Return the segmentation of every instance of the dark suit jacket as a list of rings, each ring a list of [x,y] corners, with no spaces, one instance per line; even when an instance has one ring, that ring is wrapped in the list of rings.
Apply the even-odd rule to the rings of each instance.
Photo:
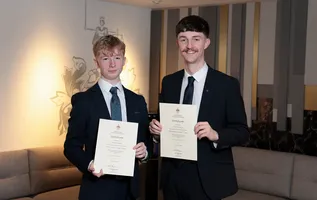
[[[68,160],[76,166],[83,174],[83,178],[79,196],[79,199],[95,200],[104,199],[107,197],[107,193],[111,192],[109,186],[115,177],[106,175],[99,178],[95,177],[88,170],[89,162],[94,159],[99,120],[100,118],[105,119],[110,119],[110,115],[104,97],[98,84],[95,84],[94,86],[85,92],[78,93],[72,96],[72,109],[70,115],[68,131],[64,145],[64,153]],[[127,117],[127,121],[139,123],[137,143],[144,142],[146,146],[148,142],[148,114],[145,99],[141,96],[134,93],[128,89],[124,88],[126,103]],[[132,194],[136,199],[139,195],[139,170],[138,161],[136,160],[135,164],[134,177],[129,180]]]
[[[233,194],[237,191],[237,185],[232,152],[231,147],[235,145],[240,145],[247,141],[249,137],[249,130],[247,124],[243,100],[241,96],[239,83],[236,79],[209,67],[203,92],[198,117],[198,122],[207,121],[213,129],[217,131],[219,135],[219,141],[217,141],[217,148],[215,148],[212,142],[205,138],[198,141],[198,161],[197,163],[203,188],[211,199],[220,199]],[[182,82],[184,74],[184,69],[173,74],[164,77],[162,83],[162,89],[160,97],[160,102],[169,103],[179,103]],[[163,189],[170,174],[176,169],[169,159],[163,158],[161,172],[161,186]]]

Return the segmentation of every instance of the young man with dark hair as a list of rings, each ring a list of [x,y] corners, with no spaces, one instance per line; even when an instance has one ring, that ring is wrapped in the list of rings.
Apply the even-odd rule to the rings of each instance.
[[[101,73],[101,77],[96,84],[85,92],[78,93],[72,96],[72,108],[69,121],[69,126],[64,146],[64,154],[83,174],[82,182],[79,195],[79,200],[136,200],[139,196],[139,161],[143,161],[147,159],[148,155],[146,144],[147,138],[146,134],[148,131],[148,116],[146,103],[144,97],[136,94],[124,87],[120,81],[120,74],[125,63],[125,44],[115,36],[107,35],[100,38],[93,46],[94,60]],[[138,123],[138,130],[137,145],[133,147],[136,152],[136,159],[133,177],[128,177],[108,175],[104,175],[102,171],[95,171],[93,161],[95,152],[98,129],[99,119],[108,119]]]
[[[164,200],[218,200],[234,194],[238,190],[232,152],[231,147],[242,144],[248,140],[249,134],[243,100],[241,96],[239,83],[236,79],[209,67],[204,58],[204,50],[210,45],[209,32],[209,25],[204,19],[198,16],[191,15],[180,20],[176,27],[177,44],[180,52],[185,62],[184,69],[170,75],[165,76],[162,81],[162,88],[160,96],[160,102],[169,103],[192,104],[197,105],[198,111],[198,123],[194,126],[194,131],[197,136],[198,148],[197,162],[176,159],[162,158],[161,175],[160,185],[163,191]],[[155,141],[159,141],[159,136],[163,128],[159,121],[155,119],[151,121],[149,128],[154,137]]]

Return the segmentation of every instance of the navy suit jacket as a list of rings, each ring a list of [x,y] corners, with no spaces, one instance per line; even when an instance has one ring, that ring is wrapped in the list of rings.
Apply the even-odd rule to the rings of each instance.
[[[83,177],[79,197],[79,199],[96,200],[106,199],[107,193],[111,192],[109,185],[113,181],[113,177],[109,175],[105,175],[99,178],[95,177],[92,173],[88,171],[89,162],[94,159],[99,120],[100,119],[110,119],[110,115],[102,91],[97,83],[93,87],[84,92],[81,92],[73,95],[71,100],[72,108],[70,115],[68,131],[64,145],[64,153],[67,159],[72,163],[83,173]],[[144,142],[147,147],[149,140],[148,127],[148,114],[145,100],[143,96],[138,95],[123,87],[126,101],[127,119],[128,122],[135,122],[139,124],[137,143]],[[139,163],[136,158],[134,173],[134,177],[129,179],[130,190],[132,194],[136,199],[139,195]]]
[[[220,199],[233,194],[238,190],[231,146],[240,145],[246,142],[249,137],[249,129],[247,125],[246,117],[243,100],[241,96],[239,83],[236,79],[209,67],[203,91],[202,98],[198,115],[198,122],[209,122],[210,126],[219,133],[219,141],[217,141],[217,148],[206,138],[198,140],[198,160],[197,164],[203,188],[207,194],[212,199]],[[167,103],[179,103],[184,70],[181,70],[173,74],[167,75],[162,82],[162,89],[160,97],[160,102]],[[176,169],[169,158],[162,158],[161,179],[160,184],[163,189],[167,182],[171,173]]]

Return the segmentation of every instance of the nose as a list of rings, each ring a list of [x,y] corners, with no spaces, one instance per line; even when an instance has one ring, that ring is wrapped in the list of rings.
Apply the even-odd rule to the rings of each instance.
[[[189,50],[192,46],[191,41],[188,41],[186,46]]]
[[[110,67],[115,67],[115,62],[113,58],[110,58]]]

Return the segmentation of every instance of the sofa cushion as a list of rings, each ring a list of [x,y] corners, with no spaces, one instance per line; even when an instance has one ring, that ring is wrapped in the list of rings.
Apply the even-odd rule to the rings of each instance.
[[[79,190],[80,186],[75,186],[73,187],[69,187],[61,189],[51,191],[40,194],[35,196],[34,199],[35,200],[65,200],[78,200]]]
[[[244,190],[240,190],[234,195],[226,198],[223,200],[285,200],[285,198],[282,198],[265,194],[259,193]]]
[[[31,184],[31,190],[32,194],[36,194],[56,189],[73,186],[80,184],[82,175],[81,172],[70,163],[64,156],[62,147],[41,147],[37,148],[29,149],[30,176]]]
[[[311,200],[316,200],[317,198],[317,170],[316,172],[317,165],[317,161],[316,157],[309,156],[303,155],[297,155],[295,156],[294,167],[294,171],[292,183],[291,196],[292,199]]]
[[[9,199],[21,197],[25,196],[30,195],[30,182],[29,177],[28,152],[25,150],[19,150],[15,151],[1,152],[0,155],[0,163],[1,161],[0,170],[0,199]]]
[[[234,160],[236,171],[239,188],[245,190],[258,192],[272,195],[284,197],[290,197],[290,193],[291,181],[293,166],[294,154],[252,148],[240,147],[234,147],[233,150]]]

